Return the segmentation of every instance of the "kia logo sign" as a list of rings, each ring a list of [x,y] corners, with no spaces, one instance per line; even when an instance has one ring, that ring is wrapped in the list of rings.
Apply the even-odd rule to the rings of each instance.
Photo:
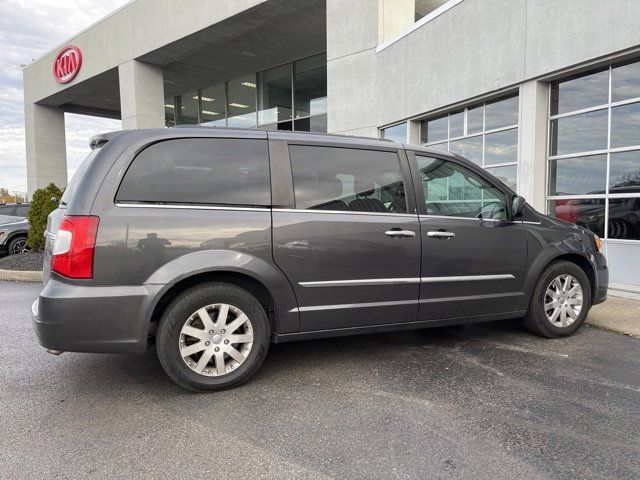
[[[82,54],[79,48],[72,46],[66,46],[58,53],[54,61],[53,72],[54,77],[58,83],[64,84],[73,80],[78,74],[82,64]]]

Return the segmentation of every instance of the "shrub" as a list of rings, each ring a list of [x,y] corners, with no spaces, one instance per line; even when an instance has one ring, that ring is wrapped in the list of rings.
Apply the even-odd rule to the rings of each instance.
[[[59,201],[64,191],[51,182],[46,188],[38,189],[33,193],[28,214],[28,218],[30,226],[28,234],[28,245],[33,250],[43,250],[45,242],[44,233],[46,229],[47,218],[50,213],[57,208],[58,204],[51,199],[54,197]]]

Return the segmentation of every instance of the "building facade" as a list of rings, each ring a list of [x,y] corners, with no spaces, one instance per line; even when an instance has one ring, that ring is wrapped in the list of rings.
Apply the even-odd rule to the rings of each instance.
[[[640,290],[640,30],[635,19],[640,18],[640,2],[633,0],[336,0],[135,0],[24,68],[28,186],[31,191],[52,181],[66,186],[65,111],[121,119],[124,129],[187,124],[326,132],[387,138],[449,150],[466,156],[509,184],[539,210],[589,228],[603,238],[615,287]]]

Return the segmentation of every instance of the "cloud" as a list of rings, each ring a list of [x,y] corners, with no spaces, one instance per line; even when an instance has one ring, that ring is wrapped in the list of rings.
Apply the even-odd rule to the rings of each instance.
[[[0,51],[0,186],[11,190],[26,191],[26,167],[24,133],[24,118],[21,64],[27,64],[59,45],[75,33],[79,32],[126,3],[127,0],[60,0],[1,0],[0,5],[0,43],[3,47]],[[84,116],[66,114],[66,138],[69,176],[71,176],[82,159],[89,152],[88,139],[92,134],[121,128],[120,121]]]

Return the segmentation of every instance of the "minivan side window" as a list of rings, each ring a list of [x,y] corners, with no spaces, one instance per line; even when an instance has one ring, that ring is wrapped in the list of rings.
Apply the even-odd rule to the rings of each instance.
[[[506,197],[499,189],[489,182],[469,169],[458,164],[447,160],[420,155],[416,155],[418,166],[426,203],[427,215],[500,220],[507,220]]]
[[[398,157],[395,152],[336,147],[291,145],[289,149],[293,179],[296,209],[307,209],[383,213],[406,213],[407,209],[404,186]]]
[[[143,150],[133,161],[127,171],[116,195],[116,202],[138,202],[172,204],[204,204],[255,206],[269,206],[271,202],[269,168],[268,146],[266,140],[214,138],[189,138],[168,140],[156,143]]]

